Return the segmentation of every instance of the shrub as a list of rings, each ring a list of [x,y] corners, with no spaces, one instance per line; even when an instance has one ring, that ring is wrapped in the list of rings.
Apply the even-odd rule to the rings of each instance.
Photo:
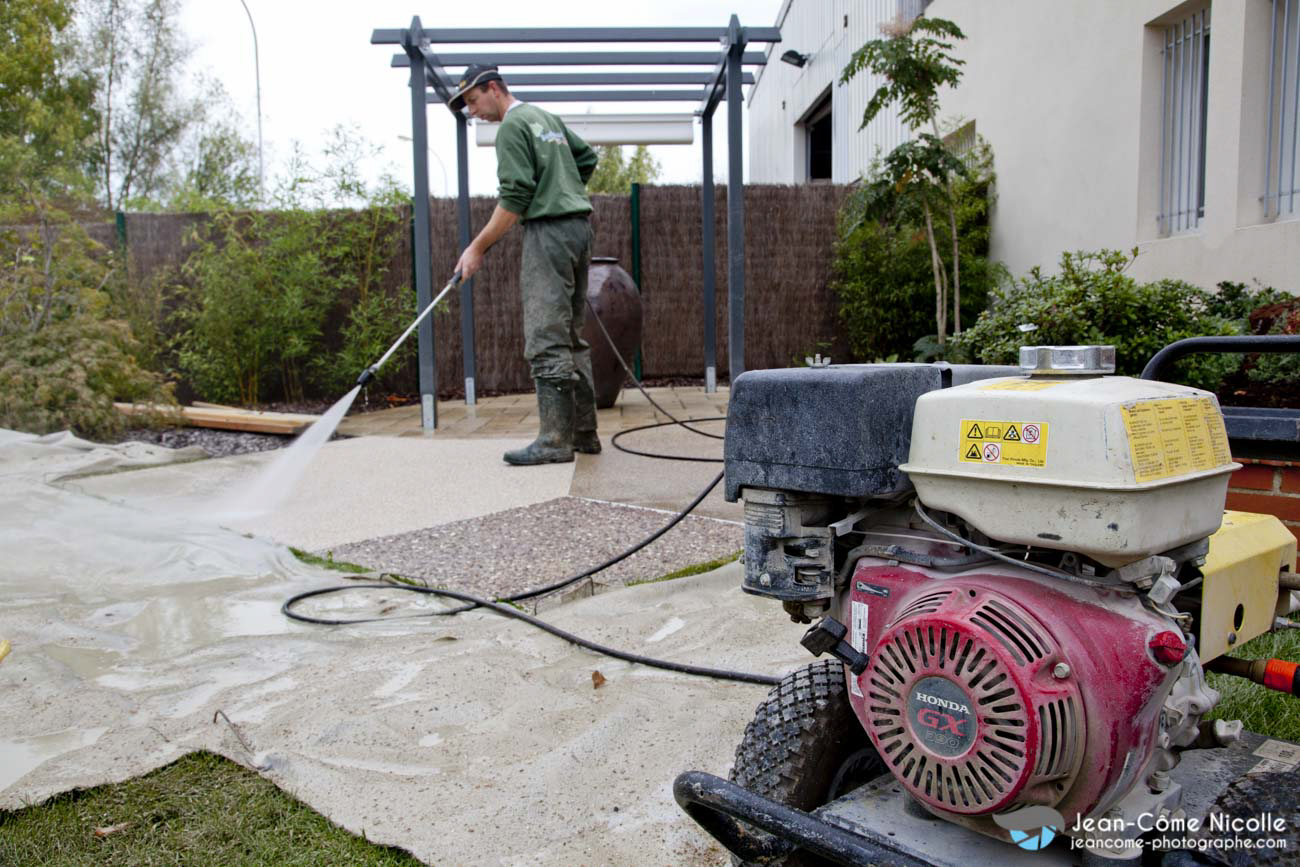
[[[1137,254],[1136,248],[1129,254],[1113,251],[1062,253],[1059,273],[1048,276],[1035,266],[1025,278],[1007,280],[992,292],[990,306],[970,329],[954,341],[968,356],[988,364],[1015,364],[1021,344],[1107,344],[1116,346],[1117,374],[1137,375],[1153,355],[1164,346],[1185,337],[1240,334],[1245,330],[1231,298],[1217,300],[1213,294],[1177,279],[1139,283],[1124,272]],[[1212,390],[1241,363],[1240,355],[1194,355],[1178,363],[1173,375],[1178,381]],[[1036,327],[1027,333],[1019,329],[1023,324]]]
[[[199,243],[182,270],[195,286],[187,305],[178,312],[177,362],[203,397],[249,404],[277,397],[299,402],[306,394],[335,391],[346,386],[392,342],[413,315],[414,298],[404,286],[395,297],[384,296],[380,288],[401,237],[399,205],[405,200],[390,181],[370,188],[354,172],[361,144],[340,130],[327,151],[330,161],[319,173],[299,162],[278,195],[279,211],[254,213],[218,212],[195,240]],[[339,328],[343,344],[336,354],[325,352],[329,329]],[[352,201],[362,206],[358,211],[326,210],[325,202]],[[395,365],[410,357],[416,343],[409,341]]]
[[[319,250],[315,215],[306,212],[238,214],[223,212],[216,215],[183,269],[194,282],[197,290],[190,304],[178,314],[185,327],[180,339],[179,364],[201,394],[219,401],[259,402],[273,380],[288,399],[301,399],[304,367],[321,336],[332,287],[324,258]]]
[[[139,367],[133,354],[138,345],[124,322],[79,315],[54,322],[34,332],[19,332],[0,337],[0,426],[42,434],[67,429],[89,439],[113,438],[126,427],[126,419],[114,406],[114,400],[133,401],[165,406],[172,403],[169,391],[158,376]],[[163,421],[164,413],[146,421]]]
[[[832,286],[839,299],[839,317],[854,358],[869,361],[894,355],[911,359],[918,340],[935,332],[935,291],[931,252],[921,211],[905,202],[873,201],[879,191],[878,166],[840,210]],[[981,143],[972,154],[970,178],[954,181],[953,191],[959,238],[963,321],[972,321],[985,308],[988,293],[1000,270],[987,259],[989,244],[989,214],[994,180],[991,151]],[[938,252],[951,271],[952,238],[946,219],[934,222]]]
[[[106,287],[122,280],[122,266],[109,251],[93,241],[67,212],[31,185],[21,187],[25,197],[0,208],[0,216],[13,221],[0,230],[0,426],[42,434],[67,428],[86,438],[111,437],[125,427],[125,418],[113,406],[115,399],[165,405],[175,403],[160,377],[144,369],[137,360],[139,346],[127,324],[112,317]]]
[[[1300,334],[1300,299],[1272,289],[1266,289],[1259,293],[1256,298],[1267,298],[1270,303],[1262,305],[1251,311],[1250,320],[1251,330],[1258,333],[1295,335]],[[1259,354],[1248,367],[1247,376],[1252,381],[1277,386],[1288,384],[1293,387],[1300,382],[1300,353],[1278,353],[1274,354]]]

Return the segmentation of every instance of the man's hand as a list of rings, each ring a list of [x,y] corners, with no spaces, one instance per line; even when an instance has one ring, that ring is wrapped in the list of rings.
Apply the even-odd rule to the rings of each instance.
[[[518,215],[503,208],[498,204],[486,226],[464,251],[458,261],[457,269],[462,275],[462,279],[468,280],[480,269],[485,252],[519,220]]]
[[[455,270],[461,273],[462,280],[468,280],[480,269],[483,259],[483,254],[476,249],[472,242],[463,252],[458,262]]]

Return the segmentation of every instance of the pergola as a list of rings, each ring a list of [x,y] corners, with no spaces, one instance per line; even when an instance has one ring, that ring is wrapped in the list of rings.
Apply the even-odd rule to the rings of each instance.
[[[424,28],[417,16],[406,29],[375,29],[370,43],[400,45],[404,53],[393,55],[392,66],[410,68],[414,181],[414,249],[417,302],[422,310],[432,299],[432,283],[426,105],[432,101],[446,105],[463,68],[472,63],[497,63],[516,98],[530,102],[694,102],[702,124],[703,160],[702,222],[703,234],[704,343],[707,389],[716,389],[716,310],[712,117],[724,97],[727,105],[728,187],[727,203],[729,372],[733,379],[744,371],[744,269],[741,88],[755,79],[742,67],[766,63],[764,52],[746,51],[747,44],[780,42],[779,28],[743,28],[734,14],[726,28],[662,27],[635,28],[437,29]],[[436,428],[436,368],[432,320],[426,319],[418,328],[418,368],[424,429]],[[536,51],[444,52],[445,46],[598,43],[655,43],[679,46],[668,50],[585,51],[565,50]],[[468,132],[466,114],[452,111],[457,126],[458,234],[462,250],[471,240],[468,179]],[[474,404],[475,344],[471,280],[461,284],[461,324],[467,403]],[[626,71],[627,67],[704,67],[698,71]],[[520,71],[537,67],[595,67],[598,71]],[[706,51],[685,49],[701,42],[718,46]]]

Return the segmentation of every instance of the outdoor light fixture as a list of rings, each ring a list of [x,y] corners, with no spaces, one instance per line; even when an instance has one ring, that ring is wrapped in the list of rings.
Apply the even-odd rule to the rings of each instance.
[[[786,51],[782,54],[780,59],[785,62],[794,66],[802,68],[808,60],[810,55],[800,53],[792,49]]]

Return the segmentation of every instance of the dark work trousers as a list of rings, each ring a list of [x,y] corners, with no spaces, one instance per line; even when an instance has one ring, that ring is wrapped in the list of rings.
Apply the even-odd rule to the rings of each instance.
[[[589,386],[592,382],[590,346],[582,337],[592,239],[592,229],[587,215],[532,219],[523,224],[523,242],[520,283],[522,298],[525,350],[533,378],[564,379],[582,378]]]

